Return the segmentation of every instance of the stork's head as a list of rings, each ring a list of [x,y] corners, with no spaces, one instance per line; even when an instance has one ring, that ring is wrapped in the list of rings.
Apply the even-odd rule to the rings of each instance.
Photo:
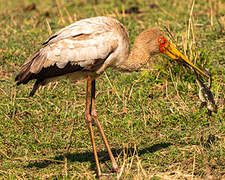
[[[207,74],[196,66],[181,53],[175,46],[168,41],[167,40],[164,36],[159,36],[157,42],[158,40],[158,44],[160,52],[164,54],[172,59],[176,60],[177,62],[181,62],[185,64],[191,68],[192,68],[198,72],[198,73],[202,75],[207,76]]]
[[[149,28],[141,33],[137,38],[135,41],[139,41],[139,43],[134,43],[137,44],[139,47],[139,49],[143,48],[148,51],[149,54],[152,55],[160,53],[164,54],[172,59],[187,65],[188,66],[196,71],[198,74],[203,75],[208,77],[207,74],[196,66],[181,53],[174,45],[169,42],[159,30]]]

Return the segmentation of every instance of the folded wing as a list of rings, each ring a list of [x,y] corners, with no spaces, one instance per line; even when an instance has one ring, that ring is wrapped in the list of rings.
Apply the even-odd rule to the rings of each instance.
[[[101,66],[110,54],[114,52],[118,45],[117,39],[113,37],[115,37],[109,26],[103,22],[98,19],[95,21],[87,19],[85,20],[79,21],[59,31],[52,36],[45,42],[43,43],[43,47],[39,50],[24,63],[21,68],[21,71],[16,78],[17,83],[18,85],[22,83],[25,84],[29,82],[29,80],[36,79],[40,81],[45,79],[70,73],[77,71],[85,70],[90,71],[94,71]]]

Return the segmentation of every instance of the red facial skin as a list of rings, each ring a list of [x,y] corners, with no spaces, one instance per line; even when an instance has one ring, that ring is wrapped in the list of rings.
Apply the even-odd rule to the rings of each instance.
[[[160,52],[164,53],[165,52],[165,48],[164,48],[167,42],[168,41],[164,38],[166,37],[160,36],[158,40],[158,44],[160,48]]]

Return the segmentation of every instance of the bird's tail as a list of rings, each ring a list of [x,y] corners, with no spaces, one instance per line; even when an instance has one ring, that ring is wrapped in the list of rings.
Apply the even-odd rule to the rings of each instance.
[[[17,81],[17,85],[23,84],[27,84],[29,81],[30,79],[31,81],[31,77],[33,73],[31,72],[30,71],[31,66],[35,59],[37,59],[40,55],[40,51],[36,51],[38,52],[34,53],[34,55],[29,58],[21,67],[19,74],[16,76],[15,81]]]
[[[39,60],[41,56],[40,54],[40,50],[39,50],[35,52],[34,55],[29,58],[28,59],[21,67],[19,74],[16,76],[15,81],[17,81],[17,85],[23,84],[27,84],[30,80],[35,79],[35,74],[31,72],[31,67],[34,62],[35,61]],[[30,96],[33,96],[41,84],[43,84],[43,80],[39,79],[37,79],[33,87],[31,93],[30,91]]]

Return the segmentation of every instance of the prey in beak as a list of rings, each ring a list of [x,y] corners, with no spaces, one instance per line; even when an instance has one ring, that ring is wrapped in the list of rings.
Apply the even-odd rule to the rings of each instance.
[[[158,43],[160,48],[160,52],[173,59],[177,61],[185,64],[191,69],[193,69],[199,74],[209,78],[208,74],[207,74],[202,70],[196,66],[181,53],[174,45],[169,42],[162,36],[160,38],[159,36]]]
[[[210,77],[208,81],[208,85],[205,85],[204,83],[198,75],[194,69],[193,70],[195,74],[197,84],[199,88],[199,98],[201,102],[201,104],[200,109],[201,109],[205,106],[207,107],[208,111],[208,115],[211,116],[212,112],[217,113],[217,105],[215,103],[213,95],[211,91],[210,90],[212,81],[210,73],[210,69],[205,69],[205,71],[209,76]]]

